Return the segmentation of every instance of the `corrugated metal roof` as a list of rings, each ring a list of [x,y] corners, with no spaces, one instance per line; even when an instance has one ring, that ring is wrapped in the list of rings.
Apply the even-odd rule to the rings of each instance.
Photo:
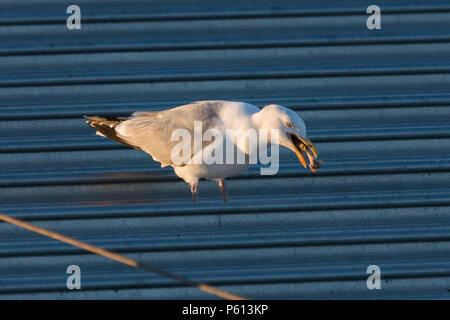
[[[367,30],[365,10],[370,1],[280,1],[264,0],[253,3],[238,1],[116,1],[81,0],[82,30],[65,29],[67,1],[53,0],[3,0],[0,4],[0,211],[67,235],[123,254],[194,280],[204,281],[248,298],[450,298],[450,1],[376,1],[382,11],[382,30]],[[168,169],[162,169],[145,154],[96,136],[81,117],[85,114],[126,115],[136,110],[155,110],[203,99],[239,100],[257,104],[279,103],[297,110],[303,118],[325,164],[317,174],[306,172],[289,152],[281,152],[282,164],[278,176],[259,176],[257,168],[228,181],[229,204],[223,204],[215,183],[201,182],[199,205],[192,205],[189,188]],[[211,298],[207,294],[147,272],[137,270],[1,222],[0,227],[0,298]],[[73,263],[82,269],[82,290],[66,290],[66,268]],[[368,290],[366,268],[373,263],[381,267],[382,290]]]

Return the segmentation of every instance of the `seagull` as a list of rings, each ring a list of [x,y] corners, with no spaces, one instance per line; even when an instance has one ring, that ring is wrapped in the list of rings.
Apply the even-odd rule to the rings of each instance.
[[[294,111],[281,105],[271,104],[260,109],[256,106],[245,102],[211,100],[209,101],[199,101],[169,109],[160,111],[136,111],[128,118],[97,116],[85,116],[88,124],[96,130],[96,134],[127,146],[147,153],[163,167],[172,166],[175,174],[189,184],[194,204],[198,202],[198,187],[200,179],[205,179],[217,182],[224,202],[227,202],[225,183],[226,178],[238,175],[250,168],[252,164],[248,163],[249,153],[249,143],[242,147],[235,139],[230,143],[243,154],[247,162],[243,163],[212,163],[204,161],[193,161],[200,151],[205,152],[214,144],[210,141],[203,141],[181,161],[173,161],[173,150],[177,143],[173,138],[174,130],[181,129],[195,138],[196,131],[195,122],[200,123],[203,131],[210,129],[220,133],[230,129],[246,130],[250,129],[261,130],[278,130],[278,142],[268,139],[269,144],[275,144],[287,148],[294,152],[303,166],[307,167],[306,156],[309,161],[309,169],[313,172],[320,168],[321,161],[317,159],[317,151],[314,145],[307,137],[305,124],[302,118]],[[222,146],[230,142],[229,135],[225,134],[221,136],[215,136],[214,142]]]

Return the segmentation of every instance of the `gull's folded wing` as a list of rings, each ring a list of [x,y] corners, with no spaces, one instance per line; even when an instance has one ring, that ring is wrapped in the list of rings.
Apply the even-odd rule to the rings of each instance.
[[[160,162],[162,167],[173,164],[171,155],[173,147],[179,143],[179,141],[172,141],[172,133],[177,129],[185,129],[190,133],[191,139],[191,154],[194,155],[197,150],[193,150],[194,128],[194,121],[202,121],[202,132],[212,128],[217,128],[222,123],[218,116],[218,110],[222,107],[225,102],[221,101],[201,101],[190,104],[163,111],[143,111],[135,112],[130,119],[122,122],[115,127],[117,137],[125,141],[132,146],[136,146],[151,155],[154,160]],[[202,148],[203,148],[211,142],[203,142]]]

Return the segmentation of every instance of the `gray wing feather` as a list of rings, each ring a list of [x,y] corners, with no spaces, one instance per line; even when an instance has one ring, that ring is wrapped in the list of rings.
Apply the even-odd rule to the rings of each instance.
[[[224,103],[224,101],[201,101],[162,111],[145,111],[135,112],[129,120],[124,121],[116,127],[116,131],[119,137],[133,145],[137,146],[144,151],[150,154],[154,160],[160,162],[162,167],[173,164],[171,158],[172,148],[180,142],[171,140],[173,131],[177,129],[185,129],[189,131],[191,135],[191,146],[193,146],[194,128],[194,121],[202,121],[202,128],[203,132],[211,128],[217,127],[221,121],[218,115],[218,111]],[[211,142],[204,142],[203,148]],[[192,156],[195,151],[191,150]]]

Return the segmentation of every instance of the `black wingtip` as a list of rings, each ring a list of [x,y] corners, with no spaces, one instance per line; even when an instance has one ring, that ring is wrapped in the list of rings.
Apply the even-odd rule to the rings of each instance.
[[[118,136],[115,130],[116,126],[126,120],[115,117],[111,117],[89,116],[83,116],[87,119],[87,124],[92,127],[104,136],[112,140],[138,150],[142,150],[140,148],[129,143]]]

